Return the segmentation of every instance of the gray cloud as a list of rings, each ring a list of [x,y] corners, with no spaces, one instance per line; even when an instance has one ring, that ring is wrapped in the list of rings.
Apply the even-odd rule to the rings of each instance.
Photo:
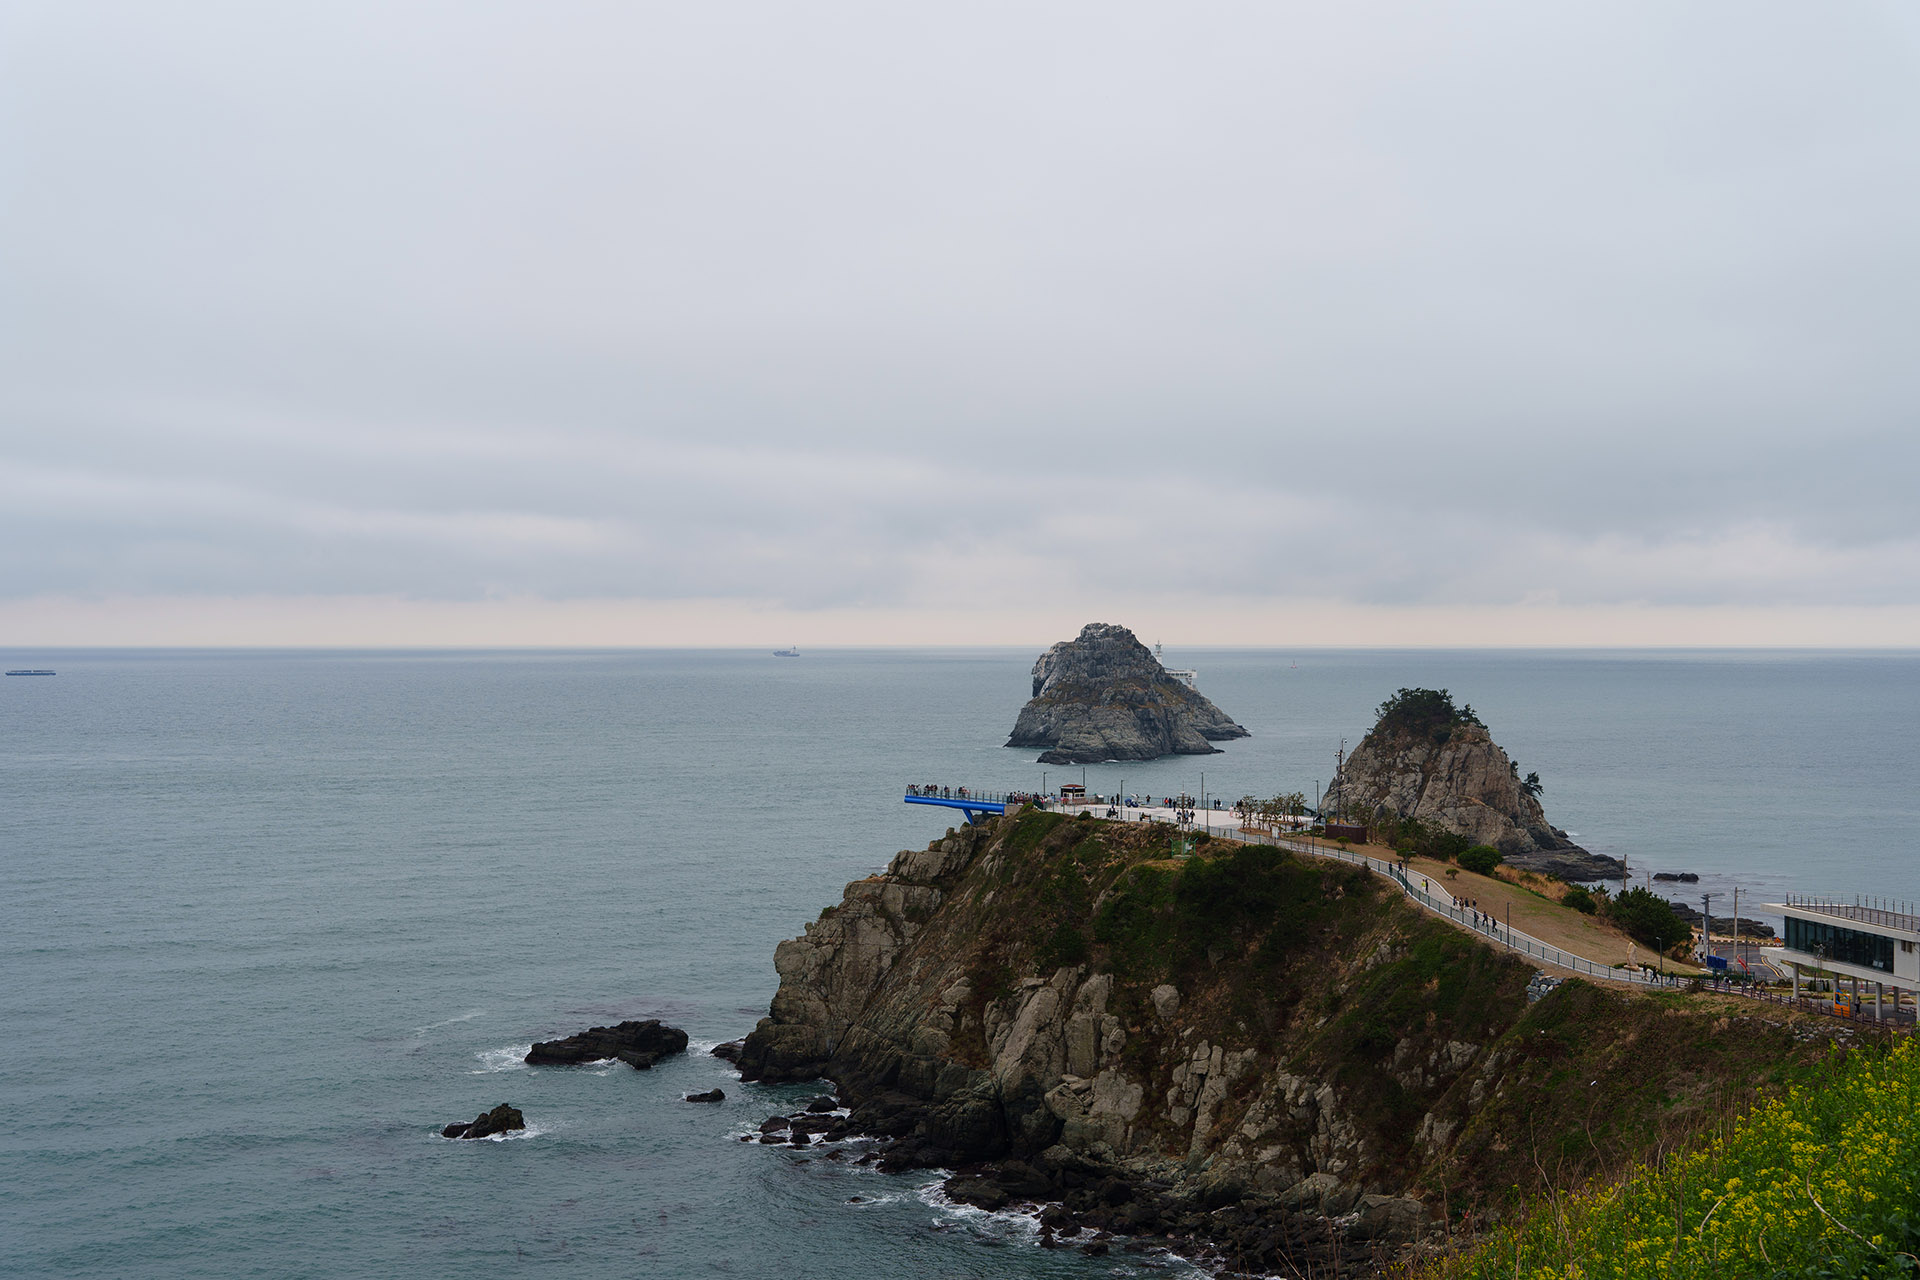
[[[1920,21],[1892,2],[1813,11],[1786,5],[973,6],[945,13],[887,5],[420,4],[269,6],[192,1],[171,6],[15,3],[0,26],[0,595],[133,592],[770,598],[799,609],[912,603],[929,568],[1036,582],[1066,567],[1228,599],[1311,595],[1368,604],[1920,604],[1920,531],[1915,528],[1920,270]]]

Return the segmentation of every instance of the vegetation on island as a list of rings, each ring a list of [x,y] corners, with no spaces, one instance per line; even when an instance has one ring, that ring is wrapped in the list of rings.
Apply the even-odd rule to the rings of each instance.
[[[1886,1048],[1855,1049],[1728,1126],[1722,1135],[1692,1150],[1639,1164],[1622,1182],[1542,1197],[1526,1220],[1501,1232],[1464,1257],[1447,1260],[1433,1269],[1434,1280],[1653,1280],[1715,1280],[1722,1277],[1890,1277],[1920,1275],[1920,1046],[1909,1036]]]
[[[1391,735],[1430,737],[1439,744],[1447,741],[1453,729],[1465,725],[1484,726],[1469,704],[1456,707],[1448,690],[1403,688],[1378,705],[1375,731]]]

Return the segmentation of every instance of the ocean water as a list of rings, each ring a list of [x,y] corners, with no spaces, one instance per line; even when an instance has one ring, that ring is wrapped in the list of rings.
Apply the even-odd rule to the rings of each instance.
[[[0,680],[0,1016],[11,1052],[0,1086],[10,1133],[0,1149],[0,1275],[176,1277],[599,1274],[682,1276],[1046,1277],[1165,1274],[1152,1260],[1037,1250],[1030,1223],[943,1206],[925,1176],[891,1176],[737,1139],[811,1089],[749,1086],[701,1051],[655,1068],[528,1069],[517,1060],[531,1041],[626,1017],[666,1017],[704,1047],[748,1032],[775,988],[771,951],[856,879],[943,832],[948,816],[899,803],[906,782],[1038,788],[1044,769],[1001,743],[1028,691],[1029,650],[824,651],[785,661],[760,652],[445,653],[9,652],[0,661],[61,674]],[[1341,738],[1357,743],[1379,702],[1400,686],[1442,686],[1473,705],[1522,768],[1542,774],[1548,815],[1589,847],[1653,870],[1695,870],[1719,911],[1796,890],[1920,899],[1914,840],[1920,748],[1920,655],[1198,651],[1168,653],[1254,735],[1213,756],[1087,768],[1091,790],[1206,791],[1228,797],[1325,786]],[[504,1100],[523,1108],[531,1129],[507,1141],[447,1142],[436,1131]],[[685,1105],[681,1094],[719,1085],[721,1106]]]

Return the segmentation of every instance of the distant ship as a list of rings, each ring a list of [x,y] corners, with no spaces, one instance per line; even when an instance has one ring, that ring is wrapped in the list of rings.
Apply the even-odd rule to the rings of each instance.
[[[5,676],[54,676],[57,672],[47,669],[18,669],[5,671]]]
[[[790,647],[790,648],[774,651],[772,656],[788,658],[797,658],[801,656],[797,647]]]

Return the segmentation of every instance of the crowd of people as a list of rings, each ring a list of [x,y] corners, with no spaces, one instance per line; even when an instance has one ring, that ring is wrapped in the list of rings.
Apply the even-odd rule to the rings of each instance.
[[[1069,799],[1077,803],[1136,808],[1160,807],[1174,809],[1179,820],[1189,822],[1197,820],[1198,803],[1191,795],[1163,796],[1157,801],[1151,796],[1091,795],[1074,794],[1069,797],[1058,797],[1021,791],[990,793],[933,783],[907,784],[906,795],[913,797],[948,799],[976,799],[1010,803],[1051,802],[1057,799]]]
[[[964,787],[955,787],[930,783],[908,784],[906,788],[906,796],[934,799],[975,800],[990,803],[1020,804],[1040,801],[1045,798],[1033,793],[1017,791],[1004,793],[990,793]]]

